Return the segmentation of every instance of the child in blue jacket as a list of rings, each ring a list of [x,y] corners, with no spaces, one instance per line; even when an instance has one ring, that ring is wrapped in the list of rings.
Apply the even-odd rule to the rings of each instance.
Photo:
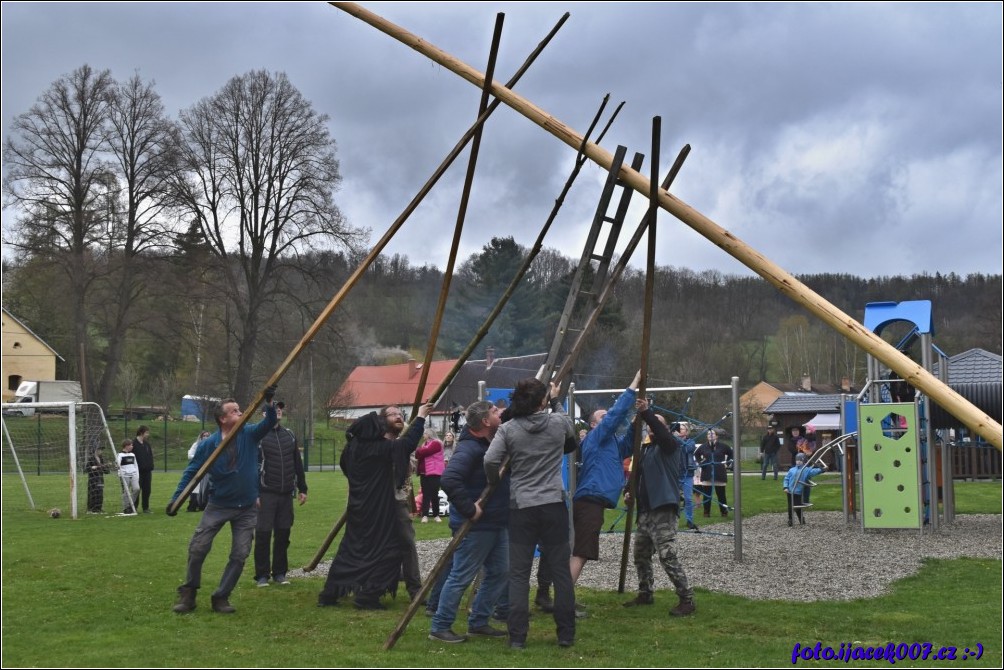
[[[793,526],[793,509],[797,515],[800,525],[804,525],[803,508],[807,506],[803,501],[803,495],[810,485],[809,480],[825,471],[827,467],[825,463],[820,462],[821,467],[806,467],[806,454],[798,453],[795,458],[795,464],[786,474],[783,481],[783,488],[787,496],[788,518],[788,525]]]

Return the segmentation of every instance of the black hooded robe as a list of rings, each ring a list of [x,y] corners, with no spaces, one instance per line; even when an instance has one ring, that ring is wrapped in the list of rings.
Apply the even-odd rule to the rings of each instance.
[[[327,580],[319,598],[320,604],[332,604],[340,597],[354,591],[357,601],[375,601],[384,593],[396,593],[403,555],[406,549],[399,519],[395,494],[396,470],[406,467],[411,453],[416,449],[424,431],[424,418],[417,417],[402,438],[388,439],[384,437],[384,426],[377,413],[371,412],[353,423],[347,431],[349,440],[340,460],[341,471],[348,478],[349,490],[345,533],[328,573]]]

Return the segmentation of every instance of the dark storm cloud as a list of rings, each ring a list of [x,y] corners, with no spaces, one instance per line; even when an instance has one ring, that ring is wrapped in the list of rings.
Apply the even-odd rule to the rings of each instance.
[[[604,94],[628,102],[604,145],[649,153],[652,116],[663,117],[662,174],[683,144],[694,147],[673,193],[789,271],[876,274],[935,272],[1001,272],[1002,167],[1001,10],[993,3],[916,4],[376,3],[364,5],[483,72],[496,12],[507,13],[496,78],[505,82],[565,10],[572,17],[514,90],[579,132],[584,132]],[[172,115],[219,89],[230,77],[257,68],[284,71],[319,112],[329,115],[345,180],[336,198],[353,223],[381,235],[476,116],[479,91],[449,71],[326,3],[238,4],[48,4],[3,4],[3,133],[54,79],[84,64],[154,80]],[[574,151],[503,105],[486,127],[461,251],[469,254],[498,234],[514,234],[524,245],[532,243],[572,165]],[[444,266],[468,157],[463,155],[387,249],[421,262]],[[668,214],[660,216],[658,263],[731,272],[749,271]],[[545,244],[577,258],[605,174],[588,163]],[[630,227],[645,208],[642,198],[635,197]]]

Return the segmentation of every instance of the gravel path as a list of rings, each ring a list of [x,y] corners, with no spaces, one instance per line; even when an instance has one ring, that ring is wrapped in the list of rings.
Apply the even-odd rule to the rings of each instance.
[[[1002,517],[998,515],[959,515],[953,525],[943,525],[937,533],[921,534],[915,530],[862,531],[859,523],[845,524],[841,512],[816,512],[806,511],[806,525],[788,528],[784,514],[761,514],[743,522],[743,562],[734,562],[734,537],[687,532],[678,534],[678,550],[691,586],[757,599],[774,599],[794,601],[843,600],[874,597],[886,593],[893,581],[918,572],[924,558],[1002,558]],[[587,563],[578,585],[589,588],[616,591],[618,583],[623,537],[620,533],[601,534],[600,561]],[[423,575],[427,575],[449,541],[444,539],[417,543]],[[805,589],[803,579],[786,579],[785,575],[819,574],[827,578],[814,581],[814,589]],[[656,589],[673,588],[662,570],[656,565]],[[702,530],[732,532],[732,522],[702,526]],[[628,564],[627,590],[632,592],[637,584],[633,564]],[[328,562],[319,566],[312,574],[325,576]],[[304,576],[299,569],[290,576]]]

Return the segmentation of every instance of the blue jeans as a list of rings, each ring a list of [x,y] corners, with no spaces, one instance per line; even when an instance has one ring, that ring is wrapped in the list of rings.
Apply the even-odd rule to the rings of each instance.
[[[684,503],[684,515],[687,522],[693,524],[693,514],[694,510],[693,493],[693,473],[685,474],[681,478],[681,486]]]
[[[210,503],[206,508],[190,541],[186,581],[182,586],[196,589],[200,588],[202,567],[218,532],[229,522],[231,526],[232,540],[229,560],[226,565],[218,589],[211,595],[227,598],[235,587],[242,573],[245,561],[250,553],[258,514],[256,507],[252,506],[245,508],[225,508]]]
[[[503,589],[507,587],[509,571],[509,542],[507,528],[495,530],[481,530],[467,534],[454,554],[452,568],[440,594],[437,610],[431,625],[431,632],[448,630],[454,623],[462,596],[483,566],[485,570],[484,580],[475,597],[468,620],[468,630],[488,625],[494,606]]]

